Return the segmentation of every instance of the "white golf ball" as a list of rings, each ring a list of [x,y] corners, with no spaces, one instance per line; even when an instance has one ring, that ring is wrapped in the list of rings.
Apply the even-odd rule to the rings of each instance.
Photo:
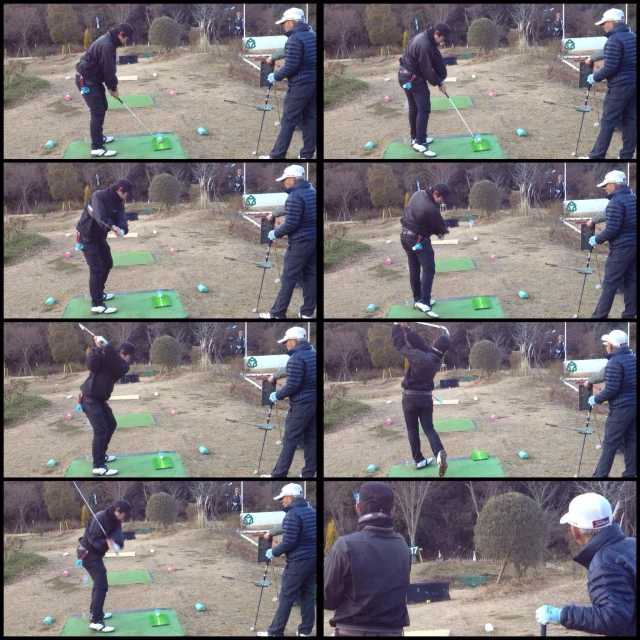
[[[158,392],[154,392],[154,396],[158,396],[159,395]]]
[[[256,155],[256,151],[253,151],[252,154],[253,155],[255,156]]]
[[[157,234],[158,233],[157,230],[153,230],[153,234]]]
[[[255,476],[258,472],[257,468],[256,471],[255,469],[253,473]]]
[[[577,154],[574,152],[572,152],[571,155],[574,156]],[[576,477],[578,476],[573,476]]]
[[[599,122],[595,122],[594,125],[594,127],[598,127],[599,126]]]
[[[599,443],[597,446],[596,444],[596,449],[600,449],[601,447],[601,446]]]
[[[596,290],[597,289],[599,289],[602,287],[600,286],[602,285],[599,284],[595,285]]]
[[[574,319],[578,317],[577,314],[574,314],[573,317]]]
[[[275,121],[274,123],[274,127],[275,125],[276,127],[280,125],[280,121]]]
[[[157,73],[153,73],[153,77],[157,77]]]
[[[282,441],[281,440],[277,440],[276,443],[276,445],[281,445],[282,443]]]
[[[151,548],[150,553],[154,554],[152,553],[155,553],[155,551],[156,550],[152,549]]]
[[[278,600],[278,598],[274,596],[272,599],[273,602],[277,602]]]
[[[477,401],[478,399],[478,397],[474,397],[474,401]]]
[[[254,313],[258,312],[257,311],[257,308],[253,308],[252,311]]]
[[[475,79],[476,77],[476,75],[474,74],[472,74],[472,78]]]
[[[276,278],[274,282],[277,284],[280,283],[280,278]]]
[[[478,237],[476,236],[473,237],[474,241],[477,241],[478,239]]]

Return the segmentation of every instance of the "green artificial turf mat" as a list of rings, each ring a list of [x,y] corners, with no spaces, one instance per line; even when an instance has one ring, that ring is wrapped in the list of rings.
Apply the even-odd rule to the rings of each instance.
[[[434,136],[434,141],[429,145],[429,149],[437,154],[437,160],[456,159],[466,159],[481,162],[487,160],[506,158],[494,134],[477,134],[489,142],[491,149],[484,151],[472,151],[471,146],[472,140],[470,134],[445,136]],[[383,160],[400,159],[416,161],[423,159],[424,160],[434,161],[434,158],[428,158],[412,149],[410,138],[391,142],[383,155]]]
[[[157,106],[157,103],[151,95],[147,94],[129,94],[121,96],[122,102],[131,109],[135,108],[152,107]],[[126,111],[126,108],[116,99],[111,96],[107,96],[108,106],[108,110],[122,110]]]
[[[148,413],[131,413],[129,414],[116,414],[115,417],[117,424],[117,428],[123,428],[145,426],[156,426],[157,422],[152,414]]]
[[[154,255],[149,251],[126,251],[122,252],[112,252],[113,266],[116,267],[137,265],[150,264],[154,264],[157,262]]]
[[[119,473],[114,477],[118,479],[125,478],[139,478],[150,477],[154,479],[166,478],[170,477],[174,478],[178,477],[183,478],[189,477],[177,452],[164,450],[163,454],[171,460],[173,467],[168,469],[156,470],[153,463],[153,459],[160,451],[141,452],[130,454],[121,454],[111,451],[110,455],[116,455],[117,460],[108,464],[109,468],[117,469]],[[92,473],[93,464],[91,458],[80,458],[71,462],[65,476],[69,478],[87,478],[94,477]]]
[[[466,271],[477,270],[477,266],[474,260],[470,258],[449,258],[445,259],[436,259],[435,261],[436,273],[442,273]]]
[[[172,303],[170,306],[155,308],[152,303],[152,295],[157,293],[157,290],[121,292],[115,292],[115,297],[107,303],[119,310],[107,317],[111,320],[132,319],[171,319],[188,317],[179,297],[174,289],[162,289],[163,293],[168,295]],[[91,299],[88,295],[73,297],[69,302],[63,314],[63,319],[101,319],[106,316],[91,313]]]
[[[155,637],[182,636],[186,635],[177,615],[172,609],[160,608],[162,614],[166,615],[169,621],[169,625],[152,626],[150,622],[150,615],[154,613],[155,609],[148,609],[124,611],[113,611],[113,616],[108,620],[109,624],[115,627],[115,631],[107,634],[111,637],[115,636],[126,637]],[[89,629],[89,614],[74,616],[68,619],[59,635],[64,636],[87,636],[96,637],[99,633]]]
[[[496,296],[489,295],[491,308],[477,311],[473,309],[472,300],[475,296],[452,298],[436,298],[436,303],[433,307],[433,311],[438,314],[440,320],[445,319],[469,319],[478,320],[507,318]],[[429,316],[415,308],[411,302],[399,302],[391,307],[386,317],[396,319],[419,319],[429,321]]]
[[[452,419],[437,419],[433,420],[434,426],[437,433],[444,433],[464,431],[477,430],[477,426],[474,420],[467,418],[454,418]],[[424,435],[424,432],[419,420],[419,432]],[[439,403],[435,400],[434,405]]]
[[[431,96],[431,111],[450,110],[454,110],[454,108],[449,100],[446,96]],[[473,99],[469,96],[451,96],[451,99],[458,109],[476,108],[476,105]]]
[[[108,149],[117,151],[116,155],[109,158],[91,157],[91,143],[90,138],[86,138],[72,141],[64,153],[63,160],[76,160],[96,162],[117,161],[139,159],[151,160],[157,162],[176,159],[186,159],[187,156],[176,134],[165,132],[153,132],[161,133],[163,138],[171,143],[171,149],[154,151],[152,147],[152,137],[148,134],[116,135],[114,141],[104,146]],[[108,131],[108,120],[106,126]]]
[[[493,456],[489,456],[488,460],[474,461],[469,457],[447,458],[448,468],[446,473],[443,479],[458,478],[483,478],[506,477],[497,457]],[[394,478],[424,478],[429,477],[438,478],[438,467],[435,459],[430,465],[418,470],[413,462],[407,463],[398,463],[389,470],[387,477]]]
[[[149,571],[143,570],[130,570],[126,571],[107,571],[108,586],[113,586],[148,583],[154,582]],[[89,586],[93,586],[93,581],[87,574],[85,583]]]

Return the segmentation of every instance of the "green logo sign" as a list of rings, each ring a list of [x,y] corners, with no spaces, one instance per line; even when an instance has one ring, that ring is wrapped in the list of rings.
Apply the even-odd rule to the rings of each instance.
[[[575,373],[577,370],[577,366],[575,362],[574,361],[570,361],[566,366],[568,372],[569,371],[571,373]]]
[[[256,204],[256,200],[255,196],[251,195],[248,195],[245,200],[247,205],[250,206],[255,206]]]
[[[255,357],[252,357],[248,358],[246,363],[249,368],[256,368],[258,364],[256,359]]]
[[[571,51],[575,49],[576,46],[574,41],[571,39],[569,39],[565,41],[565,48],[567,51]]]
[[[573,201],[569,201],[566,205],[566,207],[567,211],[573,213],[577,210],[577,206],[575,202]]]
[[[245,43],[245,46],[249,49],[253,49],[256,47],[256,43],[254,39],[252,38],[248,38]]]
[[[243,524],[246,525],[252,525],[254,521],[254,519],[251,514],[245,514],[242,519]]]

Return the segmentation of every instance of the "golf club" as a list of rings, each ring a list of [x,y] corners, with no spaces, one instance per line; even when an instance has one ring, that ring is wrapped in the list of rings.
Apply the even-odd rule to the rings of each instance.
[[[96,337],[94,333],[93,333],[84,326],[85,325],[79,324],[79,326],[82,330],[86,331],[92,335],[94,337]],[[104,338],[100,336],[101,340],[99,340],[100,344],[103,344],[105,347],[108,343]]]
[[[246,422],[233,419],[225,418],[225,420],[230,422],[248,425],[248,426],[252,426],[267,430],[271,430],[274,428],[269,424],[259,424]]]
[[[259,600],[257,608],[256,613],[254,624],[249,630],[254,631],[256,627],[263,592],[264,586],[262,586],[260,592]],[[263,575],[262,582],[264,583],[266,580],[270,560],[271,559],[267,558],[266,563],[265,570]]]
[[[224,102],[232,103],[233,104],[251,107],[262,111],[271,111],[273,110],[273,106],[269,105],[252,105],[248,103],[239,102],[225,99]]]
[[[580,127],[575,150],[572,154],[572,156],[577,156],[578,148],[585,115],[591,89],[591,85],[590,83],[585,97],[584,110],[582,110],[582,115]]]
[[[258,464],[257,468],[254,472],[254,475],[257,475],[259,472],[261,461],[263,454],[265,442],[266,441],[267,429],[265,429],[264,433],[262,446],[261,450]],[[272,410],[275,403],[271,402],[269,408],[269,412],[267,418],[267,425],[270,425],[270,421]],[[271,426],[271,431],[273,428]]]
[[[269,268],[273,268],[273,264],[268,262],[258,262],[240,259],[229,257],[224,257],[224,259],[251,264],[259,267],[265,269]]]
[[[559,106],[570,108],[575,110],[579,112],[591,112],[593,107],[581,106],[576,106],[544,100],[543,103]]]
[[[558,425],[550,423],[545,423],[546,426],[550,426],[559,428],[563,428],[578,432],[579,433],[587,435],[591,435],[595,432],[592,430],[586,429],[581,429],[570,427],[563,425]]]
[[[258,313],[260,299],[265,277],[266,269],[263,269],[263,272],[261,282],[259,289],[258,299],[257,302],[255,310],[254,308],[254,313]],[[264,264],[270,264],[269,262],[270,252],[273,241],[269,240],[268,244],[268,248],[264,262]],[[264,113],[263,116],[264,119]]]
[[[592,407],[590,406],[588,413],[587,422],[585,428],[584,437],[579,461],[579,465],[577,475],[574,477],[579,478],[581,463],[585,446],[587,433],[592,412]]]
[[[453,101],[445,91],[446,96],[465,125],[469,132],[472,138],[472,151],[478,151],[489,150],[490,148],[489,142],[485,140],[480,136],[475,136],[462,116]]]
[[[268,581],[256,581],[245,579],[238,578],[230,576],[222,575],[223,578],[233,580],[247,582],[256,586],[261,586],[268,587],[272,584]]]
[[[588,275],[593,274],[593,270],[589,269],[585,269],[570,267],[559,265],[552,263],[545,263],[547,262],[543,263],[548,266],[552,266],[558,268],[571,270]]]
[[[262,117],[258,140],[257,142],[256,149],[253,153],[253,155],[258,155],[258,151],[262,132],[264,123],[264,119],[270,95],[270,92],[273,85],[274,84],[270,83],[266,95],[265,102],[262,109]]]
[[[91,217],[97,222],[110,232],[114,229],[100,219],[94,211],[93,207],[89,204],[87,204],[87,209]],[[121,238],[124,234],[122,229],[120,234]]]
[[[422,322],[417,322],[417,324],[422,325],[435,327],[441,329],[445,332],[447,336],[450,336],[450,333],[448,329],[444,326],[430,323]]]
[[[578,318],[579,316],[584,290],[586,282],[586,278],[589,273],[593,273],[593,270],[589,269],[590,262],[593,252],[593,246],[591,246],[589,251],[587,263],[586,267],[584,271],[584,276],[583,283],[579,300],[579,304],[577,313],[575,317]]]
[[[82,498],[84,502],[89,510],[91,514],[98,524],[102,530],[107,540],[110,540],[106,532],[101,524],[98,520],[90,505],[80,490],[75,481],[73,481],[73,484]],[[120,547],[115,541],[111,540],[113,547],[113,551],[118,555],[120,551]]]
[[[138,122],[149,134],[154,139],[155,143],[156,141],[155,150],[171,149],[171,146],[168,140],[166,141],[159,132],[156,136],[152,133],[123,101],[118,97],[117,99]]]

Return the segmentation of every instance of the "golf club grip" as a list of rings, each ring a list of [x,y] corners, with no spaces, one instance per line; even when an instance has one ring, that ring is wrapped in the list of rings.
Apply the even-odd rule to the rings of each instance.
[[[542,636],[546,636],[546,629],[547,625],[545,624],[541,624],[540,627],[540,635]]]

